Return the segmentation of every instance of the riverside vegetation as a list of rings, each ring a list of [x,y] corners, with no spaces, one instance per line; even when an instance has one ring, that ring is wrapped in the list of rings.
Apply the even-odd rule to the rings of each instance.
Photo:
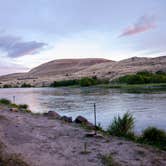
[[[106,79],[102,79],[102,80],[97,78],[96,76],[92,77],[84,77],[80,79],[70,80],[55,81],[49,86],[54,87],[69,86],[79,86],[83,87],[88,86],[92,86],[102,84],[108,84],[109,82],[110,81]]]
[[[117,88],[121,89],[126,90],[129,92],[146,92],[154,90],[166,90],[166,73],[162,71],[158,71],[154,73],[147,71],[140,71],[135,74],[131,74],[119,77],[119,78],[114,79],[111,81],[108,79],[103,79],[96,77],[98,76],[89,77],[85,77],[78,79],[74,79],[55,81],[53,82],[49,85],[47,86],[51,87],[86,87],[95,86],[103,88]],[[10,84],[1,85],[1,88],[26,88],[35,87],[28,83],[23,83],[20,87],[16,86],[8,85]],[[46,86],[42,86],[45,87],[47,87]]]
[[[30,113],[31,111],[29,109],[27,104],[21,104],[17,105],[17,104],[11,102],[10,100],[6,99],[0,99],[0,105],[2,105],[3,107],[3,105],[10,108],[15,109],[15,111],[21,110],[19,111]]]
[[[134,133],[134,120],[135,122],[133,115],[127,112],[121,117],[119,116],[114,118],[113,122],[110,124],[107,130],[107,132],[111,135],[122,137],[123,137],[130,140],[140,143],[147,144],[154,146],[166,151],[166,133],[164,130],[158,129],[155,127],[149,127],[145,129],[142,133],[142,135],[138,136]]]

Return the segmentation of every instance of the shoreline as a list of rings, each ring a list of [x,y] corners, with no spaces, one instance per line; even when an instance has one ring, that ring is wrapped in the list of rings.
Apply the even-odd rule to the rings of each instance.
[[[13,88],[17,89],[32,88],[101,88],[112,89],[129,90],[138,90],[142,91],[144,90],[145,92],[149,90],[151,91],[152,90],[156,91],[161,90],[166,91],[166,83],[156,83],[140,84],[119,84],[111,83],[109,84],[102,84],[87,86],[72,85],[68,86],[58,86],[54,87],[48,86],[41,86],[37,87],[39,86],[23,87],[5,87],[7,88],[0,87],[0,89],[15,89]],[[134,94],[134,91],[133,92]]]
[[[118,164],[126,166],[141,165],[151,166],[162,165],[166,164],[166,152],[157,149],[150,146],[140,144],[125,140],[121,138],[109,136],[98,138],[93,137],[91,138],[85,136],[89,131],[79,127],[81,126],[71,123],[67,123],[63,121],[53,118],[49,118],[45,116],[26,113],[20,112],[12,112],[7,109],[3,111],[0,107],[0,137],[2,142],[6,145],[6,149],[10,152],[18,154],[18,153],[24,158],[27,163],[31,163],[31,166],[44,166],[46,165],[51,166],[53,165],[64,166],[67,164],[69,166],[75,165],[82,166],[88,165],[89,166],[98,166],[102,165],[101,155],[111,155],[112,157]],[[88,154],[81,153],[84,151],[84,146],[86,142]]]

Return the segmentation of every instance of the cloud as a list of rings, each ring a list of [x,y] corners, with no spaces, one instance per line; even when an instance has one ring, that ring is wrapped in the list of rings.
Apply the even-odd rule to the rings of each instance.
[[[38,50],[46,45],[45,43],[33,41],[27,41],[27,42],[22,40],[21,38],[13,36],[7,35],[5,36],[0,36],[0,49],[5,52],[6,52],[8,57],[14,58],[22,56],[29,54],[33,54],[37,52]]]
[[[10,74],[11,73],[26,72],[30,69],[26,67],[21,65],[10,62],[2,58],[2,61],[0,61],[0,76],[3,75]]]
[[[154,16],[151,16],[145,15],[141,17],[140,17],[135,24],[125,29],[120,36],[121,37],[125,36],[129,36],[137,34],[148,31],[151,29],[155,28],[156,26],[156,21]]]

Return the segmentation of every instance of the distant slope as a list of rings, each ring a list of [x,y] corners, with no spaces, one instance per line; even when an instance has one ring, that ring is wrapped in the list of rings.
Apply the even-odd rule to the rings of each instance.
[[[111,62],[110,60],[102,59],[94,59],[88,58],[90,59],[65,59],[52,61],[41,65],[31,70],[28,74],[35,76],[41,76],[45,75],[49,76],[56,75],[68,75],[73,73],[76,72],[86,69],[96,64],[104,63],[107,62]]]
[[[5,76],[1,76],[0,79],[1,85],[6,84],[18,85],[19,86],[24,83],[24,82],[29,83],[35,86],[49,85],[51,83],[55,80],[71,79],[75,79],[87,76],[96,76],[100,78],[107,78],[111,80],[120,76],[127,75],[125,74],[135,73],[139,71],[145,70],[154,72],[159,70],[166,71],[166,56],[161,56],[163,57],[151,58],[141,58],[135,57],[123,60],[117,62],[109,60],[103,59],[91,58],[93,59],[65,59],[52,61],[41,65],[31,70],[30,72],[21,74],[13,74]]]
[[[145,70],[149,71],[154,72],[159,70],[166,71],[166,56],[161,56],[163,57],[152,58],[148,58],[134,57],[116,62],[111,62],[102,64],[98,64],[88,68],[88,69],[75,73],[76,75],[87,76],[85,75],[90,75],[93,73],[95,73],[98,77],[102,77],[112,79],[128,74],[136,73],[136,72],[140,71]]]

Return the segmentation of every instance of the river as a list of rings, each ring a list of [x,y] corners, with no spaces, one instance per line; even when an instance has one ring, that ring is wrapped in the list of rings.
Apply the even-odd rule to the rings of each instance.
[[[13,96],[15,96],[15,102],[18,104],[28,104],[31,110],[35,113],[41,113],[51,111],[55,111],[63,115],[72,116],[74,120],[74,118],[79,115],[81,115],[85,117],[92,122],[94,117],[93,114],[93,104],[96,103],[97,113],[97,123],[100,123],[102,127],[106,129],[112,120],[114,116],[120,115],[120,116],[127,112],[131,112],[135,118],[135,131],[139,133],[145,128],[149,126],[154,126],[166,130],[166,92],[146,93],[130,93],[122,92],[118,89],[91,88],[18,88],[16,89],[12,88],[10,89],[0,89],[0,98],[7,98],[13,101]]]

